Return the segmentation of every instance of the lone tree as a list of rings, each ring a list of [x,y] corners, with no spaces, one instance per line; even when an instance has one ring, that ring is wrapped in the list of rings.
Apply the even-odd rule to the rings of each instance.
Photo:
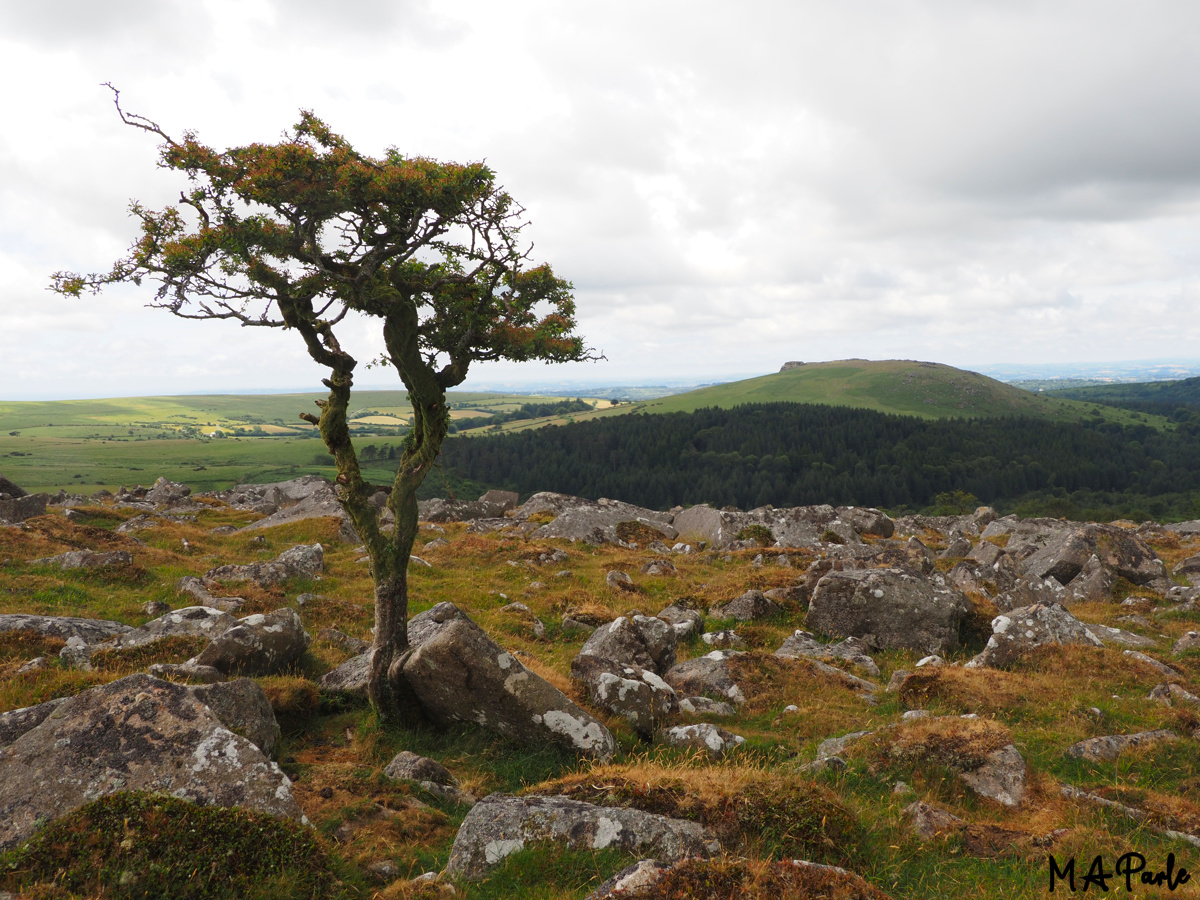
[[[55,273],[51,290],[76,297],[109,284],[151,279],[159,284],[152,305],[187,319],[230,319],[244,326],[295,330],[314,361],[329,370],[319,416],[302,413],[301,418],[316,426],[337,467],[335,491],[370,557],[375,597],[375,636],[367,693],[382,722],[414,722],[420,713],[400,670],[409,650],[407,568],[417,530],[417,489],[434,464],[449,427],[445,392],[463,382],[472,361],[508,359],[563,362],[594,358],[576,334],[572,284],[555,276],[549,265],[529,265],[529,250],[519,240],[525,212],[499,185],[487,165],[444,163],[388,149],[382,158],[365,157],[308,110],[281,142],[215,150],[199,142],[192,131],[175,140],[150,119],[123,111],[117,89],[111,88],[121,121],[161,137],[160,167],[186,172],[191,185],[175,205],[156,212],[131,202],[131,212],[141,223],[141,236],[107,274]],[[351,312],[380,319],[386,352],[380,361],[395,367],[409,395],[413,418],[387,503],[396,519],[390,535],[380,528],[380,511],[368,500],[375,490],[363,479],[346,420],[357,360],[340,345],[334,331]]]

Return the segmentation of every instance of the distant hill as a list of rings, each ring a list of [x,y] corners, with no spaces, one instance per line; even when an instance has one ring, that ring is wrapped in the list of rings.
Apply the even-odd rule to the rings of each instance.
[[[1200,410],[1200,376],[1181,380],[1138,383],[1118,383],[1043,392],[1055,398],[1063,398],[1167,415],[1182,407],[1188,410]]]
[[[854,359],[806,364],[761,377],[709,387],[636,405],[643,412],[690,412],[707,407],[731,408],[739,404],[785,402],[808,403],[850,407],[931,419],[971,417],[1025,416],[1076,421],[1093,413],[1090,408],[1062,398],[1034,394],[980,374],[937,363],[905,360],[875,361]],[[1122,418],[1111,414],[1103,417]]]

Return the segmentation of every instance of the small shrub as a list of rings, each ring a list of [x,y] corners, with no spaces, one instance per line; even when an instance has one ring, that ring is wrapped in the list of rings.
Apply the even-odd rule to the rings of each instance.
[[[777,541],[771,531],[767,526],[760,524],[752,524],[741,529],[736,535],[736,539],[740,541],[747,540],[753,540],[761,547],[768,547],[773,545]]]
[[[828,529],[821,535],[821,541],[827,543],[844,544],[844,538],[839,534],[832,530]]]
[[[825,867],[791,863],[726,858],[710,860],[690,859],[675,867],[656,883],[645,887],[634,887],[621,894],[631,900],[674,900],[687,897],[702,897],[706,900],[851,900],[887,900],[888,896],[853,873]]]
[[[24,893],[44,885],[77,895],[125,898],[158,897],[186,900],[239,900],[243,898],[325,898],[333,881],[327,857],[308,827],[256,811],[197,805],[168,796],[129,792],[106,796],[53,822],[21,847],[0,856],[0,887]]]

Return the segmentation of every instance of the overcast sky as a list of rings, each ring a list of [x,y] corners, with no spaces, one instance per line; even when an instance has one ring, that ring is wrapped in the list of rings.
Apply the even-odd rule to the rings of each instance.
[[[126,108],[220,147],[276,139],[309,107],[364,152],[401,151],[455,161],[486,160],[529,213],[535,254],[576,285],[581,331],[609,362],[584,366],[495,365],[475,368],[472,382],[710,380],[775,370],[786,359],[918,358],[973,368],[989,364],[1200,357],[1200,5],[1193,2],[838,0],[834,2],[395,2],[391,0],[0,0],[0,284],[0,399],[316,387],[321,374],[291,333],[242,329],[228,322],[189,323],[143,307],[152,289],[121,288],[78,302],[45,291],[53,270],[104,270],[136,236],[127,201],[164,205],[178,195],[179,181],[155,167],[156,140],[119,122],[103,81],[118,85]],[[365,356],[382,348],[377,334],[359,322],[350,343]],[[390,383],[375,369],[360,381]]]

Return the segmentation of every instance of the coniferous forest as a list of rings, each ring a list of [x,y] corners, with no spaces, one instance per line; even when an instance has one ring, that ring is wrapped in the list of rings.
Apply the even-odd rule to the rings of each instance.
[[[762,505],[787,506],[826,503],[876,506],[895,511],[951,512],[977,500],[1007,511],[1104,520],[1119,518],[1174,520],[1200,517],[1200,417],[1189,416],[1166,431],[1093,422],[1067,423],[1021,418],[927,420],[834,406],[776,403],[682,413],[622,416],[473,440],[457,439],[447,442],[440,459],[449,478],[530,493],[544,489],[594,498],[605,496],[655,508],[702,503],[750,508]]]

